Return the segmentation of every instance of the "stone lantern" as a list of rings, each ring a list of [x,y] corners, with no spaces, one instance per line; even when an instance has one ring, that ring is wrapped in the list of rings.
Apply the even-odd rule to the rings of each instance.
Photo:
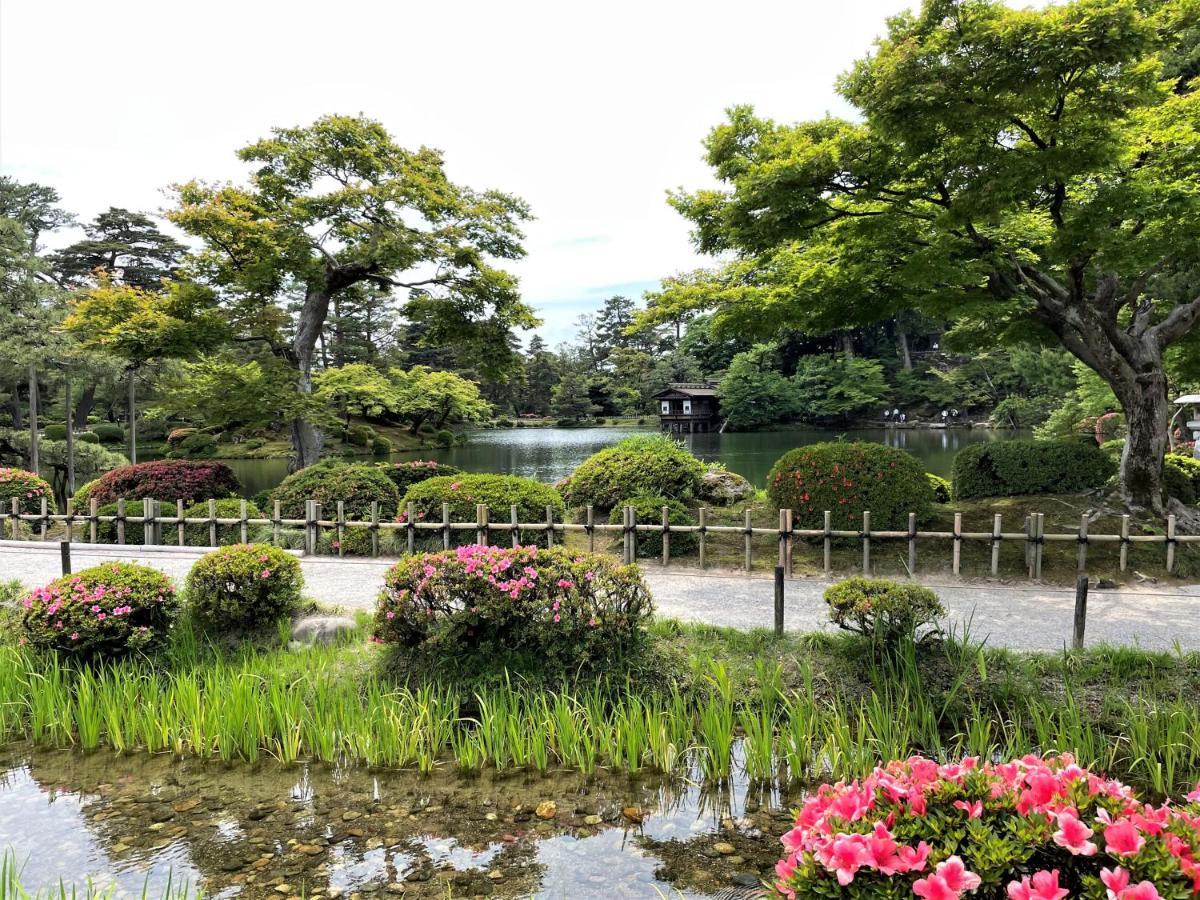
[[[1193,458],[1200,458],[1200,394],[1187,394],[1179,397],[1173,402],[1180,407],[1180,412],[1187,411],[1188,417],[1184,427],[1190,432],[1192,441],[1195,442],[1193,448]]]

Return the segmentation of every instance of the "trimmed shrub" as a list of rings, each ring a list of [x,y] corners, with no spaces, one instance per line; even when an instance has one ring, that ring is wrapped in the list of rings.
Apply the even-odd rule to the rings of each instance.
[[[371,444],[371,449],[374,456],[387,456],[391,454],[394,446],[392,441],[384,435],[377,435],[373,440]]]
[[[650,594],[635,566],[620,566],[600,555],[575,553],[561,547],[543,551],[531,546],[512,549],[474,545],[403,559],[388,571],[377,609],[375,627],[378,639],[412,651],[431,652],[451,658],[464,655],[524,657],[542,665],[546,660],[570,667],[631,652],[641,643],[653,608]]]
[[[870,442],[831,442],[814,444],[789,451],[777,461],[768,476],[768,493],[771,503],[781,509],[793,509],[796,528],[815,528],[823,526],[825,510],[831,511],[834,529],[861,528],[863,510],[870,510],[872,527],[879,530],[896,530],[907,527],[908,513],[914,512],[920,521],[928,517],[933,493],[926,475],[915,457],[905,451]]]
[[[565,493],[567,501],[573,506],[592,505],[603,511],[611,510],[624,497],[641,495],[665,497],[686,503],[697,495],[705,470],[704,465],[681,445],[663,434],[631,436],[589,457],[572,474]]]
[[[926,473],[926,477],[933,492],[933,502],[938,503],[947,503],[951,501],[952,493],[952,485],[949,480],[932,473]]]
[[[935,592],[921,586],[884,579],[853,577],[836,583],[825,590],[824,599],[829,608],[829,619],[840,628],[872,637],[886,646],[893,646],[906,638],[914,638],[918,629],[934,622],[936,618],[946,613]]]
[[[6,515],[12,512],[12,498],[18,498],[20,511],[25,514],[36,514],[41,512],[41,498],[46,497],[48,511],[52,513],[57,511],[53,490],[48,482],[32,472],[16,468],[0,467],[0,515]]]
[[[637,525],[662,525],[662,507],[668,507],[668,521],[670,525],[697,525],[697,519],[684,504],[664,497],[643,495],[622,500],[610,511],[609,524],[623,524],[623,507],[633,506]],[[637,554],[644,557],[660,557],[664,546],[661,532],[637,532],[636,537]],[[670,536],[670,551],[672,556],[682,556],[695,550],[697,543],[696,535],[692,532],[677,532]]]
[[[184,590],[189,610],[199,624],[208,631],[224,635],[234,635],[262,631],[291,614],[300,601],[303,582],[299,560],[291,554],[267,544],[235,544],[212,552],[198,559],[188,574]]]
[[[432,460],[411,460],[393,463],[380,463],[379,468],[395,485],[401,496],[414,484],[421,482],[433,477],[458,474],[462,471],[454,466]]]
[[[47,439],[54,440],[65,440],[67,433],[67,428],[65,424],[46,424],[43,430],[44,435]]]
[[[208,433],[196,431],[180,440],[169,454],[173,457],[200,459],[210,458],[215,454],[218,444],[216,437]]]
[[[365,463],[349,464],[338,461],[327,461],[308,467],[290,475],[271,492],[271,499],[280,501],[283,518],[304,518],[305,500],[314,500],[321,504],[323,518],[336,515],[337,501],[343,501],[346,518],[365,519],[370,517],[371,502],[379,502],[381,515],[390,516],[396,511],[399,495],[394,485],[377,466]]]
[[[456,438],[455,433],[448,429],[442,429],[435,432],[434,437],[434,441],[438,446],[449,447],[454,445]]]
[[[837,897],[849,900],[917,897],[944,900],[962,897],[1056,900],[1067,897],[1148,900],[1194,896],[1200,791],[1190,793],[1184,802],[1153,805],[1140,800],[1131,787],[1081,768],[1070,755],[1042,757],[1030,755],[1004,763],[972,757],[946,763],[916,756],[878,767],[864,779],[822,785],[808,794],[796,816],[794,828],[782,837],[786,855],[777,863],[773,896],[792,898]]]
[[[210,532],[207,524],[193,524],[185,526],[185,539],[188,544],[194,546],[209,546]],[[241,498],[224,498],[216,501],[216,518],[221,519],[241,518]],[[241,543],[241,530],[239,525],[217,525],[217,546],[226,546]],[[206,518],[210,515],[207,501],[202,501],[187,508],[184,513],[185,518]],[[260,508],[252,501],[247,501],[247,518],[262,518],[266,517]],[[265,530],[269,536],[270,531],[269,526],[249,526],[249,533],[252,538]]]
[[[153,498],[168,502],[182,500],[188,505],[199,500],[216,499],[236,495],[241,487],[230,467],[220,462],[168,459],[122,466],[107,472],[94,482],[91,492],[102,506],[122,498],[129,500]]]
[[[193,427],[182,427],[174,429],[167,434],[166,441],[171,447],[175,447],[184,440],[197,432],[197,429]]]
[[[551,486],[531,479],[516,476],[481,474],[437,476],[410,486],[401,502],[399,520],[404,521],[407,514],[407,503],[413,502],[415,517],[427,521],[441,521],[443,503],[449,503],[452,521],[475,521],[477,503],[489,505],[491,519],[500,529],[510,521],[510,505],[517,504],[519,520],[523,523],[540,523],[546,520],[547,506],[551,507],[556,521],[564,521],[566,509],[561,495]],[[534,542],[540,533],[531,531],[520,536],[523,541]]]
[[[1170,453],[1165,456],[1164,465],[1170,465],[1176,467],[1190,480],[1194,495],[1200,499],[1200,460],[1192,456],[1175,453]]]
[[[1052,493],[1071,493],[1095,488],[1104,484],[1116,471],[1115,461],[1093,442],[1073,441],[1033,441],[1007,440],[975,444],[964,449],[955,456],[953,467],[953,495],[955,499]]]
[[[75,436],[76,440],[83,443],[94,444],[100,444],[100,437],[94,431],[86,431],[80,433]]]
[[[1183,466],[1168,456],[1163,462],[1163,493],[1165,497],[1176,499],[1185,505],[1190,506],[1196,503],[1197,496],[1194,483],[1190,474]]]
[[[131,545],[139,545],[144,544],[145,529],[141,522],[134,522],[126,521],[124,531],[124,544]],[[118,544],[118,524],[114,522],[99,522],[97,529],[97,542],[104,544]],[[139,517],[143,516],[144,508],[142,500],[131,500],[126,503],[125,508],[126,517],[134,516]],[[118,504],[114,502],[98,506],[97,515],[101,517],[118,515]],[[174,510],[164,510],[165,514],[174,515]]]
[[[99,479],[93,479],[78,487],[72,498],[74,508],[77,512],[84,513],[88,511],[91,494],[98,483]]]
[[[266,440],[261,437],[252,437],[243,442],[242,447],[246,450],[252,451],[260,449],[265,446]]]
[[[1125,443],[1125,438],[1119,438],[1105,441],[1099,445],[1099,449],[1115,458],[1119,458],[1123,450]]]
[[[349,427],[346,432],[346,441],[352,445],[362,447],[369,447],[376,437],[376,433],[374,429],[367,425],[363,424],[354,424]]]
[[[101,422],[92,426],[91,431],[97,435],[101,443],[112,444],[117,444],[125,442],[125,433],[122,427],[114,423]]]
[[[156,569],[131,563],[107,562],[60,578],[27,594],[21,601],[20,622],[24,639],[34,646],[78,656],[112,656],[135,650],[146,651],[155,648],[164,640],[177,614],[178,604],[172,581]]]

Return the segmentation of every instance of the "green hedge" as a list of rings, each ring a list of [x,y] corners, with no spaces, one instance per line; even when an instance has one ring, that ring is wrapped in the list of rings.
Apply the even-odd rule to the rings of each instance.
[[[623,524],[623,507],[633,506],[637,525],[662,525],[662,507],[668,507],[668,521],[670,525],[697,525],[697,517],[682,503],[659,496],[643,496],[622,499],[610,512],[609,524]],[[661,533],[653,532],[638,532],[636,539],[637,554],[644,557],[661,557],[663,543]],[[677,532],[670,536],[670,552],[672,556],[681,556],[692,552],[698,546],[695,532]]]
[[[208,524],[192,524],[185,526],[185,541],[190,546],[209,546],[210,534]],[[216,501],[216,518],[223,519],[241,518],[241,498],[224,498]],[[226,546],[241,543],[241,525],[217,525],[217,546]],[[186,508],[184,518],[206,518],[210,515],[206,500]],[[271,532],[270,526],[257,525],[248,527],[248,539],[252,541],[256,538],[269,536]],[[270,518],[252,501],[247,501],[247,519]],[[164,530],[169,529],[168,538],[176,534],[174,526],[164,526]],[[167,516],[174,512],[165,512]]]
[[[370,464],[347,464],[342,462],[330,461],[308,467],[290,475],[271,492],[271,499],[280,501],[282,518],[303,519],[306,500],[315,500],[322,505],[322,517],[329,518],[336,515],[337,501],[343,501],[346,518],[365,519],[370,518],[371,502],[379,502],[381,515],[390,516],[395,513],[399,497],[396,487],[378,467]]]
[[[895,530],[906,527],[909,512],[916,513],[920,521],[928,517],[933,494],[928,478],[915,457],[905,451],[870,442],[829,442],[800,447],[785,454],[775,464],[768,477],[768,493],[772,504],[780,509],[793,509],[795,526],[802,528],[815,528],[823,526],[825,510],[831,511],[833,526],[838,529],[861,528],[863,510],[870,510],[872,529]]]
[[[954,499],[985,497],[1077,492],[1102,486],[1116,471],[1116,464],[1112,457],[1093,443],[1078,441],[1036,441],[1006,440],[971,445],[957,454],[954,461],[952,478]]]
[[[662,434],[632,436],[589,457],[572,474],[564,491],[567,501],[573,506],[592,505],[603,511],[611,510],[624,498],[632,496],[660,496],[683,502],[691,500],[699,490],[705,470],[704,465],[681,445]]]
[[[54,423],[46,425],[43,430],[44,435],[47,439],[54,440],[65,440],[67,432],[67,425]]]
[[[552,486],[530,479],[516,476],[481,474],[464,474],[429,478],[410,487],[400,504],[400,519],[406,518],[408,502],[414,503],[414,516],[421,521],[442,521],[442,503],[449,503],[452,522],[475,521],[476,504],[488,504],[491,522],[499,529],[510,523],[510,507],[516,503],[520,522],[528,524],[546,522],[547,506],[552,509],[556,522],[564,521],[566,509],[562,496]],[[521,535],[523,543],[540,542],[543,532],[530,531]],[[474,532],[455,532],[457,536],[468,535],[474,542]]]
[[[125,433],[122,427],[113,423],[105,423],[101,422],[92,426],[91,431],[96,434],[102,443],[122,443],[125,439]]]

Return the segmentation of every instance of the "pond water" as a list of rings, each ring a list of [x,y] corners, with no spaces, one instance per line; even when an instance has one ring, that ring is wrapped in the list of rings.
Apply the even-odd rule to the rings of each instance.
[[[693,779],[563,773],[539,776],[523,772],[469,776],[277,765],[237,766],[164,756],[17,750],[0,755],[0,853],[14,852],[26,890],[92,881],[122,895],[157,897],[169,883],[184,880],[213,898],[279,898],[292,895],[453,897],[671,897],[754,896],[753,887],[769,877],[796,798],[779,795],[777,788],[738,777],[719,789],[703,788]]]
[[[838,439],[878,441],[913,452],[929,471],[948,477],[955,454],[968,444],[1014,436],[1010,433],[978,428],[928,429],[863,428],[840,431],[811,427],[796,427],[778,431],[685,435],[680,438],[697,455],[707,461],[716,461],[763,487],[771,467],[781,454],[798,446]],[[471,433],[465,446],[394,455],[393,459],[430,458],[456,465],[467,471],[522,475],[551,483],[567,475],[587,457],[633,433],[653,431],[651,427],[598,427],[590,428],[525,428],[480,430]],[[276,486],[287,474],[286,459],[226,461],[242,481],[247,496]]]

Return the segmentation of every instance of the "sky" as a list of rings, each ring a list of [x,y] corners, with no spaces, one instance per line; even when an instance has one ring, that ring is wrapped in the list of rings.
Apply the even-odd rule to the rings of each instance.
[[[665,276],[712,262],[693,253],[686,222],[665,203],[668,189],[711,186],[701,142],[729,105],[745,103],[783,122],[850,112],[834,92],[835,76],[868,51],[887,17],[905,8],[904,0],[668,2],[459,2],[263,0],[184,2],[177,0],[6,0],[0,7],[0,173],[55,186],[67,208],[84,220],[113,205],[155,213],[167,205],[166,186],[192,178],[239,181],[246,171],[233,152],[279,126],[302,125],[328,113],[364,114],[382,122],[402,145],[442,149],[450,178],[477,189],[496,188],[524,197],[537,219],[527,226],[527,257],[514,265],[525,298],[545,321],[540,332],[552,345],[573,335],[575,318],[617,293],[638,297]]]

